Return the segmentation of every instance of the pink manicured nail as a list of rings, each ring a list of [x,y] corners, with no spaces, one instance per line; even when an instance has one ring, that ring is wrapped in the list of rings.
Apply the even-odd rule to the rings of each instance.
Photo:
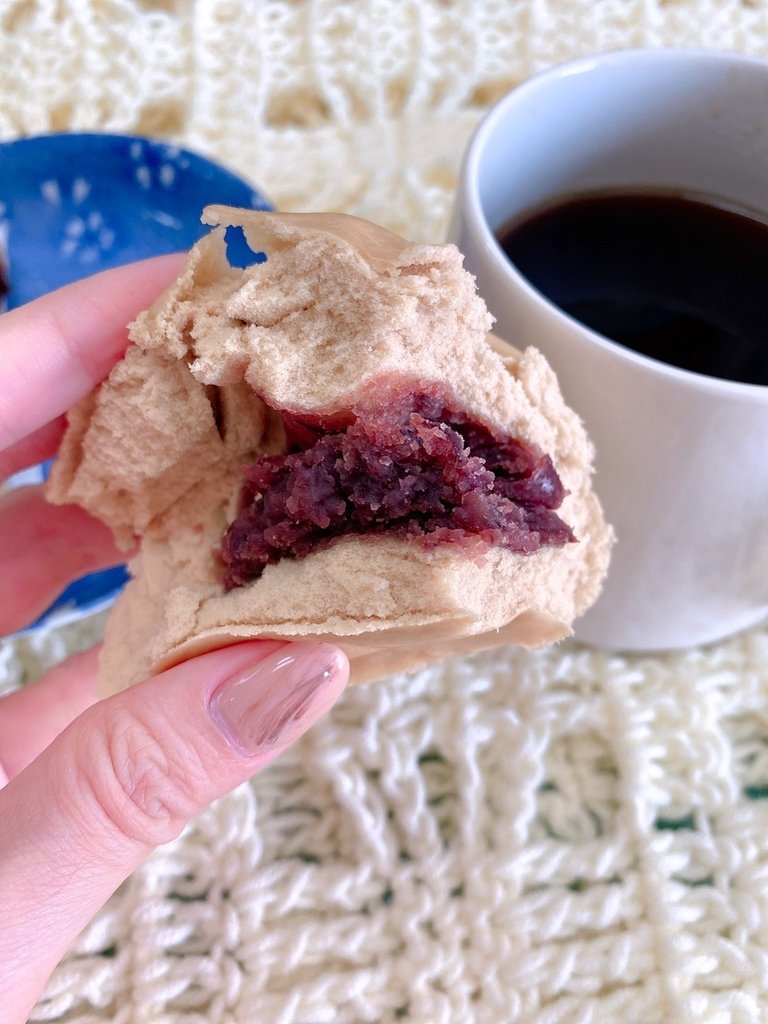
[[[249,756],[289,743],[332,706],[346,682],[348,671],[347,657],[337,648],[329,644],[295,642],[282,647],[254,666],[221,684],[212,695],[209,707],[211,716],[233,747]]]

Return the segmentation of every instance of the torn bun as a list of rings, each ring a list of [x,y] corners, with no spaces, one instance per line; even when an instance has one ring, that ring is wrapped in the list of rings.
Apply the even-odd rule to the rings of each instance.
[[[350,656],[353,681],[366,681],[500,643],[539,645],[569,635],[574,619],[595,600],[608,564],[611,535],[591,487],[592,449],[580,419],[564,404],[553,370],[535,348],[521,353],[488,334],[492,322],[454,245],[414,245],[358,218],[327,214],[275,214],[210,206],[203,218],[216,228],[193,248],[179,280],[133,323],[126,355],[97,390],[74,409],[48,488],[51,501],[79,504],[110,526],[122,548],[141,547],[130,563],[132,578],[110,613],[102,659],[102,692],[114,692],[202,651],[250,638],[315,638],[337,642]],[[227,265],[224,227],[241,226],[252,249],[269,258],[242,271]]]

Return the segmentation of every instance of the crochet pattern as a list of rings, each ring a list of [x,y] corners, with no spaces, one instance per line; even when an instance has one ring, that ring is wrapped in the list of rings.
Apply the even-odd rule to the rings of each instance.
[[[504,649],[347,693],[326,721],[255,780],[211,808],[132,876],[74,945],[30,1019],[63,1024],[610,1024],[758,1024],[768,1016],[768,629],[765,625],[728,642],[661,657],[612,657],[569,644],[535,653]],[[463,146],[487,106],[536,69],[590,52],[628,46],[685,45],[768,54],[768,4],[763,0],[231,0],[41,0],[35,3],[0,0],[0,136],[66,128],[137,132],[170,138],[222,160],[254,180],[282,209],[335,209],[361,214],[419,241],[444,237]],[[10,689],[99,636],[102,617],[0,643],[0,689]]]

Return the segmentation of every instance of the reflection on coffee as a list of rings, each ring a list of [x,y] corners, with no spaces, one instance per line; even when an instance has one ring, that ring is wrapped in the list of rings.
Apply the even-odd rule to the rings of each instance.
[[[713,377],[756,384],[768,384],[768,225],[755,214],[737,210],[714,197],[640,192],[596,193],[567,197],[515,219],[498,231],[498,240],[512,262],[549,299],[585,325],[631,349],[667,363]]]

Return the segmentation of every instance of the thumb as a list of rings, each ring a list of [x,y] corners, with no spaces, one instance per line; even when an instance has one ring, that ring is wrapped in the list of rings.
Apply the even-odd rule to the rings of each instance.
[[[23,1022],[52,970],[76,936],[117,887],[156,846],[177,837],[184,825],[210,802],[253,775],[300,736],[330,708],[346,685],[349,665],[343,653],[329,644],[266,641],[245,643],[198,657],[92,707],[75,720],[37,759],[0,791],[0,963],[3,967],[4,1021]]]

